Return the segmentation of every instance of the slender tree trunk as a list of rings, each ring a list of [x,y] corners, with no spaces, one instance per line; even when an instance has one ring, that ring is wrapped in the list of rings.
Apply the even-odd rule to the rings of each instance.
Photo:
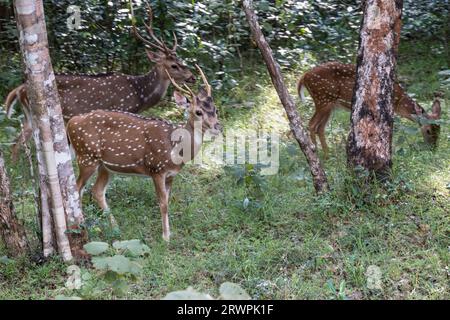
[[[0,234],[6,246],[9,255],[13,257],[24,255],[29,251],[28,243],[25,231],[22,225],[18,221],[16,217],[10,190],[10,181],[8,177],[2,152],[0,151]]]
[[[362,167],[384,178],[390,173],[392,162],[393,101],[396,61],[401,26],[402,0],[366,0],[364,7],[364,12],[360,35],[360,40],[357,63],[357,74],[351,112],[351,129],[348,140],[347,149],[348,164],[352,167]]]
[[[299,114],[293,98],[289,93],[284,83],[281,73],[280,67],[273,57],[272,51],[263,34],[252,6],[252,0],[244,0],[243,5],[246,16],[254,39],[258,45],[264,59],[273,83],[286,112],[290,123],[290,128],[300,147],[306,157],[309,164],[313,180],[314,186],[317,192],[327,191],[328,187],[326,175],[321,165],[314,146],[311,141],[309,136],[304,128]]]
[[[40,202],[40,217],[41,221],[42,241],[42,247],[44,256],[47,257],[55,253],[56,246],[55,245],[55,237],[54,232],[52,215],[50,205],[50,196],[47,184],[47,174],[46,169],[44,163],[44,159],[42,151],[41,144],[39,138],[39,130],[36,122],[33,126],[34,130],[33,135],[36,148],[36,154],[38,165],[39,180]]]
[[[450,30],[450,1],[446,0],[445,2],[446,6],[446,20],[444,23],[443,33],[444,37],[443,41],[444,49],[446,53],[446,56],[447,68],[450,68],[450,50],[449,46]]]
[[[41,199],[43,208],[47,205],[51,210],[55,239],[59,254],[67,261],[73,259],[67,229],[67,222],[71,229],[78,228],[83,221],[83,217],[75,184],[75,179],[68,146],[55,79],[49,55],[46,28],[42,0],[15,0],[14,2],[21,49],[27,74],[27,91],[31,106],[32,114],[39,143],[37,143],[40,178],[41,182],[46,181],[47,187],[41,188]],[[52,243],[51,236],[48,232],[51,220],[43,209],[42,217],[44,249],[48,255],[51,251]],[[77,231],[78,232],[69,233],[73,250],[77,252],[85,239],[85,233]]]

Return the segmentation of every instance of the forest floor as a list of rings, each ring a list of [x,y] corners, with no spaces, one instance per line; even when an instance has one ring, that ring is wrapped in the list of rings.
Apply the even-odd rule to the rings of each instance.
[[[111,232],[106,217],[98,209],[86,191],[83,201],[92,240],[109,241],[116,239],[141,239],[151,248],[150,254],[142,261],[144,272],[123,298],[136,299],[159,299],[171,291],[192,287],[217,297],[220,283],[228,281],[240,284],[253,298],[262,299],[449,299],[450,157],[449,94],[443,104],[443,118],[448,124],[442,126],[439,148],[433,153],[425,147],[418,128],[414,123],[399,119],[395,122],[393,179],[386,185],[365,185],[349,175],[346,167],[345,145],[349,124],[349,113],[339,109],[334,113],[327,129],[331,157],[323,162],[332,190],[323,196],[315,195],[304,156],[289,133],[289,126],[277,96],[265,71],[258,62],[252,66],[258,71],[244,72],[237,87],[227,94],[235,102],[228,104],[226,95],[216,97],[225,131],[238,128],[272,130],[280,134],[280,167],[277,175],[263,176],[251,166],[218,167],[213,165],[187,165],[175,180],[169,209],[172,234],[171,243],[165,243],[161,236],[161,221],[152,183],[149,179],[115,176],[106,194],[112,211],[120,227],[120,234]],[[75,294],[64,288],[67,267],[56,258],[42,264],[20,261],[2,265],[0,269],[0,299],[50,299],[59,294]],[[445,58],[432,54],[429,46],[410,44],[401,46],[399,63],[399,78],[426,110],[430,108],[434,91],[440,87],[437,73],[445,63]],[[26,159],[11,165],[17,210],[33,239],[37,229],[29,186]],[[156,114],[182,121],[182,112],[173,106],[157,108]],[[90,292],[85,298],[109,299],[114,297],[110,291]],[[302,70],[287,75],[291,93],[295,95],[295,83]],[[369,273],[380,271],[380,284],[368,288]],[[301,104],[299,110],[306,122],[312,114],[311,105]]]

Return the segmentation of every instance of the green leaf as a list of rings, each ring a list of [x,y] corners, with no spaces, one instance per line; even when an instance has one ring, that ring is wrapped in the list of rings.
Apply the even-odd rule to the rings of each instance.
[[[109,244],[104,242],[89,242],[83,246],[87,253],[91,255],[98,255],[103,253],[109,249]]]
[[[137,276],[138,275],[142,272],[142,266],[138,263],[134,261],[131,261],[130,264],[130,273]]]
[[[165,296],[162,300],[212,300],[211,296],[207,294],[201,293],[195,290],[191,287],[189,287],[185,290],[171,292]]]
[[[99,270],[103,270],[112,271],[120,275],[127,274],[127,273],[136,275],[142,271],[142,267],[138,264],[136,262],[130,261],[130,259],[122,255],[116,255],[112,257],[92,257],[93,267]]]
[[[104,275],[104,280],[111,283],[118,280],[119,275],[115,272],[108,270]]]
[[[14,262],[14,260],[10,259],[6,256],[1,256],[0,259],[0,264],[4,264],[5,265],[10,264]]]
[[[329,288],[330,291],[334,294],[336,294],[336,289],[332,280],[330,279],[328,279],[326,283],[328,288]]]
[[[250,201],[249,200],[248,198],[245,198],[243,202],[243,208],[246,209],[247,209],[248,206]]]
[[[57,295],[55,298],[55,300],[83,300],[80,297],[76,296],[71,296]]]
[[[220,287],[219,292],[220,290],[221,299],[224,300],[251,300],[251,298],[245,290],[238,285],[230,282],[224,282]]]
[[[94,268],[98,269],[99,270],[108,270],[109,262],[110,257],[94,257],[93,256],[92,261]]]
[[[17,130],[16,128],[12,127],[8,127],[10,126],[6,127],[3,130],[7,133],[5,134],[12,135],[16,134]]]
[[[146,254],[150,252],[150,248],[139,240],[137,239],[132,239],[134,240],[118,241],[117,241],[113,243],[113,247],[118,250],[122,250],[131,255],[136,257],[139,256]]]

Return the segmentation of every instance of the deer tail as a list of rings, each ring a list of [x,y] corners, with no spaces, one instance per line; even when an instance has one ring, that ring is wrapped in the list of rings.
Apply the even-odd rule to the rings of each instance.
[[[14,110],[14,107],[17,103],[19,99],[18,94],[18,90],[20,87],[13,89],[8,95],[6,99],[5,104],[6,115],[8,119],[11,118],[12,114]]]
[[[298,80],[297,85],[297,90],[302,102],[304,102],[306,101],[305,94],[305,89],[307,89],[304,83],[304,78],[306,74],[305,74]]]

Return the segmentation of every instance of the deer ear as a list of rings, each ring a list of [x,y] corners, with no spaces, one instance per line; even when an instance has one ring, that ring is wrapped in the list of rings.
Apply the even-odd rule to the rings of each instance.
[[[435,119],[440,119],[441,115],[441,107],[440,102],[437,98],[433,103],[432,108],[432,117]]]
[[[185,109],[188,109],[190,104],[188,100],[184,95],[179,92],[175,90],[173,96],[174,94],[174,98],[177,105]]]
[[[161,62],[162,61],[162,57],[161,54],[154,52],[151,51],[147,49],[145,49],[147,56],[149,60],[155,63]]]

